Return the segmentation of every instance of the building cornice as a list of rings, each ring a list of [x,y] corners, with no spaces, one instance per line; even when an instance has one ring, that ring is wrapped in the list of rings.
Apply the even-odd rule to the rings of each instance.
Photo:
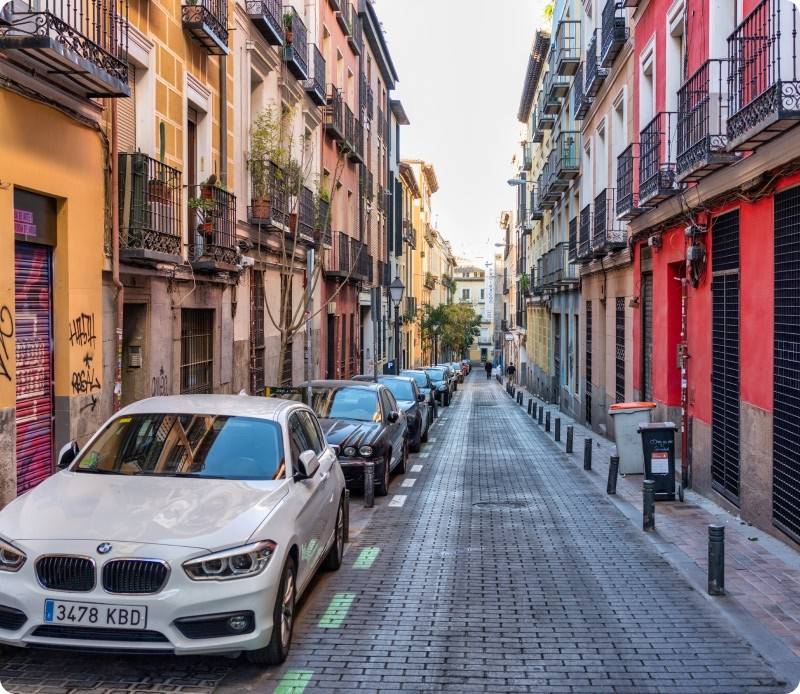
[[[530,54],[519,107],[517,117],[520,122],[526,123],[529,118],[537,88],[542,72],[542,67],[548,52],[550,41],[550,33],[540,30],[536,32]]]

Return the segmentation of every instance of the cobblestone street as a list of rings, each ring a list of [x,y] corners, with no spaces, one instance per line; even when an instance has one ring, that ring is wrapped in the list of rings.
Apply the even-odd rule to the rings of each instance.
[[[506,394],[501,386],[475,374],[463,385],[432,431],[431,439],[405,476],[394,479],[389,497],[379,499],[373,512],[360,511],[361,497],[353,498],[354,534],[340,572],[321,575],[301,606],[291,654],[283,667],[266,671],[238,660],[91,656],[87,659],[35,651],[3,657],[0,680],[10,692],[233,691],[325,692],[329,690],[495,692],[786,692],[792,690],[707,599],[691,587],[642,534],[578,469]]]

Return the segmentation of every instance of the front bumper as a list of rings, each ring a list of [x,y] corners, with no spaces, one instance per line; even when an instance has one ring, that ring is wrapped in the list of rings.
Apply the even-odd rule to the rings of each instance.
[[[384,461],[380,460],[352,459],[344,459],[340,457],[339,462],[344,476],[346,488],[359,490],[364,488],[364,475],[366,463],[371,462],[374,464],[374,484],[377,486],[382,478]]]
[[[0,586],[0,606],[25,614],[23,622],[0,618],[0,644],[21,647],[45,647],[86,651],[108,651],[192,654],[236,652],[261,648],[269,643],[273,627],[272,614],[285,556],[284,548],[279,546],[264,571],[259,576],[225,581],[192,581],[185,574],[180,563],[198,552],[183,548],[115,543],[115,553],[107,558],[144,557],[169,561],[171,572],[164,587],[156,594],[110,594],[98,583],[92,591],[72,592],[46,589],[38,583],[34,566],[36,558],[45,551],[31,552],[30,542],[23,546],[29,559],[17,574],[3,574]],[[97,630],[89,626],[53,625],[44,622],[44,604],[47,599],[115,606],[138,606],[147,608],[146,630],[108,628]],[[182,619],[250,613],[253,624],[247,633],[219,636],[212,630],[198,636],[198,629],[180,629],[175,623]],[[97,556],[83,543],[59,542],[58,552],[83,556]],[[97,561],[99,574],[104,559]],[[47,552],[52,552],[53,544],[48,542]],[[181,557],[175,557],[175,550],[181,550]]]

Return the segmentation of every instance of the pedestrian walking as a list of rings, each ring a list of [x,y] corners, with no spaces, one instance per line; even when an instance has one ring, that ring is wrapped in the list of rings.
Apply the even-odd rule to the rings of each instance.
[[[491,379],[492,371],[492,364],[488,359],[485,363],[485,369],[487,381]]]
[[[516,371],[516,367],[514,366],[513,362],[508,364],[506,369],[506,373],[509,382],[513,384],[515,376]]]

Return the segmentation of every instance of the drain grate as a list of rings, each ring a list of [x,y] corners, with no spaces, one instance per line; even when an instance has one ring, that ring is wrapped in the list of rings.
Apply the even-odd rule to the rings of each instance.
[[[525,501],[509,500],[511,501],[491,501],[477,502],[473,504],[474,507],[482,509],[497,510],[510,510],[524,508],[530,504]]]

